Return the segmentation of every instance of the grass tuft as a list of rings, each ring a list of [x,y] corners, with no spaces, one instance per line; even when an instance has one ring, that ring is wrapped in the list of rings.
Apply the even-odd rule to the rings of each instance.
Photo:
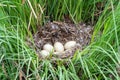
[[[120,67],[120,25],[120,2],[119,2],[115,0],[88,0],[90,1],[82,0],[33,0],[35,1],[29,0],[1,0],[0,3],[0,58],[0,79],[5,80],[16,80],[21,79],[19,80],[25,79],[46,80],[57,80],[55,79],[64,80],[77,80],[81,79],[82,80],[86,80],[90,79],[91,80],[95,79],[96,80],[113,79],[118,80],[120,79],[120,75],[118,70]],[[61,61],[57,60],[56,64],[51,60],[40,60],[37,56],[35,50],[29,47],[26,42],[26,38],[29,37],[32,39],[32,34],[36,32],[38,28],[43,25],[47,22],[56,20],[60,21],[64,21],[64,16],[69,16],[69,17],[74,23],[85,22],[92,24],[94,24],[94,29],[91,41],[91,44],[85,48],[82,52],[76,51],[75,56],[71,59]]]

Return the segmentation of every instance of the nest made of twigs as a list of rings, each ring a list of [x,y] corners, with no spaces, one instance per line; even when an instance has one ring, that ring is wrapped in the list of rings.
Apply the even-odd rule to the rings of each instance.
[[[72,57],[77,49],[81,50],[87,45],[90,43],[92,32],[93,29],[92,26],[84,24],[85,23],[75,24],[71,23],[59,22],[55,21],[53,22],[49,22],[39,29],[35,35],[34,36],[34,40],[36,48],[36,50],[39,54],[39,51],[43,49],[44,44],[48,43],[54,45],[55,42],[60,42],[64,44],[68,41],[69,41],[73,40],[77,42],[77,45],[73,48],[70,50],[72,51],[68,50],[67,50],[65,54],[58,56],[56,57],[63,58]]]

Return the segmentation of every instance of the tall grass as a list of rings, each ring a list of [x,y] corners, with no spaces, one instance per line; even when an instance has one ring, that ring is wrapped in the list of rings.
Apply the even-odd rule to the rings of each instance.
[[[89,79],[92,80],[94,79],[97,80],[107,79],[105,80],[112,79],[119,80],[120,78],[117,68],[120,68],[120,51],[119,47],[120,37],[120,27],[119,29],[120,21],[120,11],[120,3],[116,1],[111,0],[107,1],[97,0],[88,0],[90,1],[82,0],[75,0],[77,1],[71,0],[33,0],[35,1],[29,0],[16,0],[1,0],[0,3],[0,54],[0,79],[4,80],[8,79],[13,80],[24,78],[24,79],[51,80],[57,80],[55,79],[64,80],[80,80],[78,79],[85,80]],[[30,48],[26,43],[26,39],[28,36],[32,38],[32,33],[35,33],[38,27],[51,20],[58,20],[62,21],[64,17],[64,15],[66,15],[70,17],[75,23],[77,23],[81,21],[85,22],[87,21],[93,23],[94,23],[94,29],[92,37],[91,44],[85,48],[82,52],[76,51],[75,55],[73,59],[63,60],[57,60],[54,65],[54,61],[50,60],[40,60],[37,56],[35,50]],[[95,20],[95,16],[94,15],[97,9],[96,4],[96,3],[100,3],[98,2],[104,2],[103,10],[101,14],[98,18],[98,20]]]

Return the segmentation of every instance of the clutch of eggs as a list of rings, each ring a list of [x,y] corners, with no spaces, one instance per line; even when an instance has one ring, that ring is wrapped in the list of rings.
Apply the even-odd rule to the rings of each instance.
[[[48,43],[43,46],[43,50],[41,50],[40,55],[44,58],[49,56],[50,55],[50,51],[51,52],[56,55],[57,55],[61,54],[65,52],[64,50],[68,50],[69,48],[69,50],[73,48],[74,46],[75,48],[76,42],[77,41],[69,41],[64,44],[66,45],[64,45],[60,42],[56,42],[54,43],[54,47],[50,44],[48,44]]]

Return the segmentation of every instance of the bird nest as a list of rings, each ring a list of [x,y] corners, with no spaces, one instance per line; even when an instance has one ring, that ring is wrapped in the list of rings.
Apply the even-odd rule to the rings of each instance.
[[[39,29],[34,35],[34,42],[36,47],[36,51],[39,55],[40,50],[42,50],[44,45],[47,43],[52,44],[50,45],[54,45],[55,42],[62,42],[60,43],[64,44],[68,41],[76,41],[77,45],[76,43],[75,47],[69,50],[67,50],[66,49],[65,54],[54,56],[51,57],[63,58],[61,59],[65,58],[69,58],[73,57],[74,54],[76,50],[80,50],[81,51],[86,46],[90,43],[92,32],[93,28],[91,27],[93,26],[87,25],[83,23],[76,24],[70,23],[61,22],[53,21],[54,22],[49,22]]]

